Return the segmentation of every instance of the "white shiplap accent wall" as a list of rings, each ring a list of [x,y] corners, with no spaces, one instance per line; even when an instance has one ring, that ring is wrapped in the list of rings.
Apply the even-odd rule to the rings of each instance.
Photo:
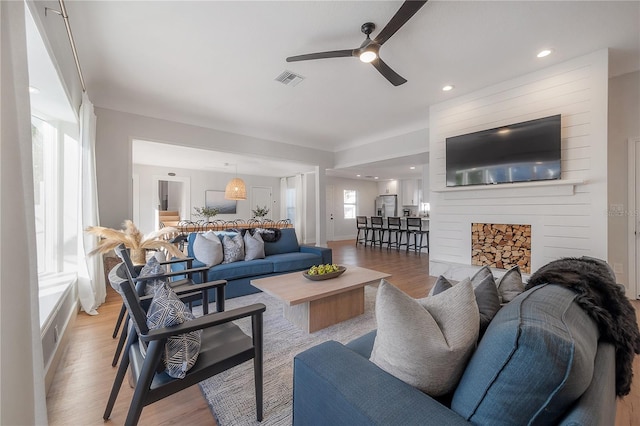
[[[532,224],[532,272],[555,258],[587,255],[606,259],[607,253],[607,118],[608,50],[601,50],[531,74],[525,75],[431,107],[430,112],[430,170],[431,192],[430,251],[431,273],[442,271],[443,265],[471,265],[471,222],[487,223]],[[509,184],[461,190],[447,189],[445,171],[445,138],[561,113],[562,163],[562,185],[546,182],[542,185],[528,184]]]

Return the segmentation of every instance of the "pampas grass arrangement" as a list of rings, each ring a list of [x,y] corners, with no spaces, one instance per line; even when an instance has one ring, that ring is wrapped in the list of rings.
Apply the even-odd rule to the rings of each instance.
[[[146,250],[153,250],[164,249],[172,255],[181,258],[185,256],[175,245],[164,239],[167,235],[172,235],[180,231],[173,227],[166,227],[145,236],[138,229],[131,220],[124,221],[124,230],[117,230],[110,228],[95,226],[88,227],[85,231],[90,234],[100,237],[101,239],[96,248],[89,253],[89,255],[94,255],[98,253],[105,253],[111,251],[120,244],[124,244],[130,251],[133,264],[144,264],[146,261]]]

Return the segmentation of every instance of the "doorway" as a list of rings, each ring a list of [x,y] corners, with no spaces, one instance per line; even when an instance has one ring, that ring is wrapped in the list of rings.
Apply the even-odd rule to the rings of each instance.
[[[152,188],[155,195],[151,199],[151,203],[150,208],[153,213],[154,229],[159,229],[159,211],[164,210],[177,211],[178,215],[181,220],[190,220],[191,216],[190,208],[191,204],[190,199],[190,177],[164,176],[153,176]]]
[[[628,159],[628,188],[628,203],[629,209],[634,209],[628,213],[628,247],[629,265],[628,294],[630,298],[635,299],[640,298],[639,291],[637,284],[640,277],[640,218],[639,214],[640,210],[640,138],[634,138],[628,140],[628,148],[629,152]]]
[[[335,208],[334,193],[335,189],[333,185],[326,185],[326,221],[326,241],[333,241],[335,236],[335,219],[334,221]]]
[[[266,216],[262,217],[265,219],[273,219],[273,215],[274,205],[272,194],[272,187],[267,187],[251,186],[251,202],[250,207],[252,211],[258,207],[267,207],[269,211]]]

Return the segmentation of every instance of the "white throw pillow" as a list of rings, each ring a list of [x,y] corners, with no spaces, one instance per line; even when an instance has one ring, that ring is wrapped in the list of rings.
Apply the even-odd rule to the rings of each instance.
[[[264,242],[259,234],[261,233],[256,232],[252,235],[248,230],[244,236],[245,257],[244,260],[248,261],[256,259],[265,259]]]
[[[381,281],[376,298],[376,316],[378,328],[370,360],[390,374],[432,396],[442,396],[454,390],[475,347],[479,331],[479,314],[471,281],[467,279],[439,294],[421,299],[414,299],[384,280]]]
[[[196,259],[201,262],[210,267],[222,263],[223,259],[223,247],[217,235],[213,234],[209,235],[203,234],[196,234],[196,236],[193,245],[193,252]]]

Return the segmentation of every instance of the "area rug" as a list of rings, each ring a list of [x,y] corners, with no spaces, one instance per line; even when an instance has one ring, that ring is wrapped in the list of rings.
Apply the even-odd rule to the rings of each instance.
[[[261,293],[230,299],[226,303],[226,309],[258,303],[264,303],[267,307],[263,317],[264,327],[264,420],[260,423],[256,421],[255,398],[253,376],[253,362],[248,362],[215,376],[200,383],[203,394],[220,426],[273,425],[292,425],[293,358],[297,354],[324,341],[331,340],[346,343],[376,328],[374,306],[377,287],[367,286],[365,290],[365,314],[310,334],[302,331],[283,318],[281,302],[265,293]],[[251,330],[250,320],[244,319],[236,322],[246,333],[250,334]]]

